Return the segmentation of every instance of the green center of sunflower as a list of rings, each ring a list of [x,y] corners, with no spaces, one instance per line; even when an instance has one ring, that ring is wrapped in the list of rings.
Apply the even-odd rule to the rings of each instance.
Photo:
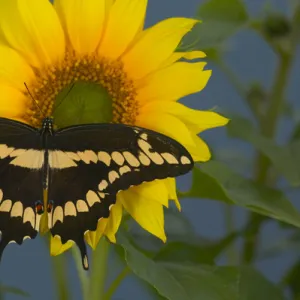
[[[45,117],[54,116],[54,122],[57,127],[63,127],[71,125],[89,123],[99,123],[110,122],[128,124],[134,124],[138,108],[136,98],[136,93],[133,81],[129,79],[123,68],[121,61],[110,61],[105,58],[100,58],[96,56],[89,56],[78,58],[71,55],[66,55],[65,59],[60,63],[42,70],[37,70],[35,80],[28,84],[28,90],[25,94],[31,104],[23,117],[30,124],[39,128]]]

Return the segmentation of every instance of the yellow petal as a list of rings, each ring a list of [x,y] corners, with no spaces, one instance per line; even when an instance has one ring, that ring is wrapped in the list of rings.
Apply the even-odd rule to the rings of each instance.
[[[183,145],[186,146],[188,145],[195,148],[195,144],[191,135],[191,133],[187,127],[180,119],[170,115],[162,112],[158,112],[152,113],[151,112],[146,114],[139,114],[136,121],[136,125],[150,129],[164,134],[176,140]]]
[[[112,243],[116,243],[116,240],[115,235],[120,225],[122,218],[122,210],[123,212],[121,201],[117,199],[116,204],[113,205],[110,212],[110,216],[109,216],[107,225],[105,229],[104,233]],[[118,199],[119,195],[119,193],[117,197]]]
[[[55,0],[54,5],[69,39],[76,52],[80,54],[85,54],[93,52],[99,44],[103,32],[106,12],[106,4],[105,0],[84,0],[86,1],[78,0]]]
[[[196,20],[183,18],[173,18],[162,21],[151,28],[145,31],[128,52],[125,53],[122,59],[124,63],[125,70],[129,73],[131,78],[135,79],[139,79],[154,71],[159,68],[160,65],[170,57],[178,45],[182,38],[197,22]]]
[[[164,229],[164,214],[162,205],[156,201],[151,201],[150,202],[148,198],[144,198],[142,193],[133,192],[133,190],[129,189],[121,198],[122,204],[124,207],[131,215],[141,226],[143,228],[159,238],[163,241],[166,242],[166,237]]]
[[[2,58],[0,61],[0,81],[10,86],[23,91],[25,87],[23,82],[30,82],[34,75],[32,68],[28,64],[16,51],[9,47],[4,45],[0,45],[0,57]]]
[[[35,67],[39,67],[45,64],[52,64],[63,57],[65,48],[64,34],[57,15],[50,1],[46,0],[12,0],[8,1],[0,1],[0,31],[10,46],[22,54],[29,63]]]
[[[107,218],[103,218],[98,221],[98,222],[96,231],[88,231],[85,235],[85,239],[88,244],[95,250],[98,243],[100,239],[103,235],[106,227],[107,225],[108,220]]]
[[[111,8],[115,1],[116,0],[105,0],[106,6],[106,11],[108,12]]]
[[[196,63],[177,62],[173,64],[150,75],[138,82],[139,85],[137,98],[139,102],[144,104],[150,101],[170,101],[177,100],[187,95],[201,91],[206,85],[211,75],[211,70],[203,71],[203,67],[207,64],[202,62]]]
[[[198,133],[208,129],[226,125],[228,122],[230,120],[212,111],[202,111],[189,108],[182,104],[177,102],[165,101],[153,101],[145,105],[140,109],[141,113],[145,113],[146,114],[150,112],[154,113],[157,112],[164,112],[180,118],[194,133]]]
[[[9,86],[1,84],[0,82],[1,99],[0,104],[0,116],[8,118],[13,118],[11,119],[19,118],[23,115],[26,110],[26,103],[24,95],[18,90]]]
[[[74,242],[72,241],[68,241],[67,243],[63,244],[61,242],[61,238],[58,236],[56,235],[54,238],[51,234],[50,243],[50,255],[52,256],[56,256],[63,253],[64,252],[71,248],[74,244]]]
[[[164,179],[163,181],[168,191],[168,195],[169,199],[174,201],[176,206],[179,211],[181,211],[181,206],[177,196],[176,186],[176,182],[175,178],[166,178],[168,179]]]
[[[187,144],[187,149],[192,156],[194,161],[201,162],[205,162],[211,159],[211,155],[210,151],[206,143],[199,137],[195,135],[193,138],[195,145],[195,147],[191,147],[188,145]]]
[[[183,58],[189,60],[197,59],[206,57],[206,55],[204,52],[200,51],[190,51],[188,52],[176,52],[171,55],[170,58],[165,61],[161,67],[161,68],[166,67],[174,63],[180,59]]]
[[[110,10],[106,27],[103,39],[99,48],[99,55],[107,57],[113,59],[117,58],[123,53],[133,40],[139,31],[144,21],[146,10],[148,0],[116,0]]]
[[[162,180],[154,180],[156,181],[149,182],[145,182],[138,186],[134,186],[130,188],[128,195],[136,194],[136,197],[142,196],[144,199],[148,199],[149,202],[154,201],[155,201],[162,205],[166,207],[168,207],[168,191]],[[130,197],[126,195],[128,190],[127,191],[123,191],[119,193],[123,195],[123,197]]]

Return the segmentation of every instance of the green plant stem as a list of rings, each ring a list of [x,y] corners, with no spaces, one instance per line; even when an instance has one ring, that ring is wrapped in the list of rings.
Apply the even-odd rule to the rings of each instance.
[[[101,238],[96,250],[93,251],[91,263],[91,267],[89,285],[89,291],[87,300],[99,300],[104,298],[105,290],[105,284],[107,276],[107,265],[108,261],[109,249],[110,244],[105,238]]]
[[[234,232],[235,228],[234,216],[233,207],[229,205],[226,205],[224,209],[225,222],[226,232],[229,235]],[[230,243],[230,244],[227,248],[226,255],[227,253],[227,261],[229,265],[236,265],[237,261],[238,254],[236,250],[235,245],[234,243]]]
[[[54,279],[56,283],[57,291],[57,295],[56,299],[61,300],[66,300],[71,299],[69,292],[67,278],[68,280],[68,275],[66,271],[67,270],[66,265],[66,260],[65,255],[61,254],[61,255],[53,257],[52,258],[52,263],[54,275]]]
[[[282,54],[280,57],[279,65],[276,73],[269,100],[269,107],[265,115],[260,124],[261,131],[264,136],[273,139],[277,128],[277,124],[284,102],[284,95],[288,80],[288,77],[292,61],[292,55],[286,54]],[[251,263],[254,259],[260,228],[265,219],[264,217],[255,213],[251,213],[245,232],[245,241],[243,249],[243,263]],[[268,184],[268,173],[270,166],[270,162],[267,157],[259,153],[256,162],[255,180],[261,184]]]
[[[130,273],[130,269],[126,266],[118,275],[114,280],[108,289],[105,295],[104,300],[110,300],[117,289],[122,281],[123,281],[126,276]]]

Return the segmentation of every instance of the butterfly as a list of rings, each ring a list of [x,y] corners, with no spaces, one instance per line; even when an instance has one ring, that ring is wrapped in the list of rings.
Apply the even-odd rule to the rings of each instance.
[[[6,246],[13,241],[21,245],[26,238],[34,239],[39,231],[41,217],[44,213],[48,213],[48,225],[52,236],[58,236],[63,244],[70,240],[75,242],[80,250],[84,269],[88,269],[89,265],[84,237],[86,232],[96,230],[98,221],[102,218],[109,217],[111,207],[115,204],[117,193],[139,184],[157,179],[179,176],[188,172],[193,168],[193,159],[187,150],[180,144],[171,138],[148,129],[120,124],[112,124],[108,123],[77,125],[55,130],[53,126],[53,118],[47,118],[43,120],[41,128],[35,128],[24,123],[0,117],[0,229],[1,233],[0,246],[0,259]],[[47,198],[47,204],[44,200],[45,191]]]

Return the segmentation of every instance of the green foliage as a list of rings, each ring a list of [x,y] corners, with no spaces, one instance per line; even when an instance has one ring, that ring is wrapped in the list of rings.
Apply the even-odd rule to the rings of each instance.
[[[248,142],[270,159],[276,171],[283,175],[292,185],[296,186],[300,186],[300,141],[295,140],[284,146],[279,146],[271,139],[265,137],[257,131],[250,121],[240,117],[234,116],[228,126],[228,131],[231,136],[241,139]],[[294,138],[297,138],[297,132],[296,130]]]
[[[28,298],[30,297],[29,293],[26,292],[18,288],[10,286],[0,284],[0,300],[6,294],[13,294],[19,296]]]
[[[239,0],[228,0],[224,1],[216,0],[211,0],[200,6],[197,14],[197,18],[203,21],[193,29],[184,39],[181,48],[186,49],[197,49],[213,51],[216,48],[224,47],[223,43],[232,35],[242,28],[246,24],[248,17],[244,4]]]
[[[176,260],[165,262],[155,259],[146,256],[131,244],[125,233],[118,236],[119,242],[125,250],[125,259],[132,272],[150,284],[157,290],[159,294],[171,300],[196,300],[200,299],[223,300],[242,300],[251,299],[264,300],[267,296],[269,299],[280,300],[284,299],[277,288],[270,283],[261,275],[256,271],[250,267],[219,267],[200,264],[198,261],[190,262],[185,262]]]
[[[193,185],[191,191],[185,194],[185,196],[192,197],[205,198],[222,201],[244,207],[260,214],[286,222],[295,226],[300,227],[300,215],[292,205],[285,197],[283,193],[279,191],[256,183],[250,180],[246,179],[235,173],[228,167],[221,163],[214,161],[210,161],[194,169]],[[202,184],[198,185],[200,181]]]

